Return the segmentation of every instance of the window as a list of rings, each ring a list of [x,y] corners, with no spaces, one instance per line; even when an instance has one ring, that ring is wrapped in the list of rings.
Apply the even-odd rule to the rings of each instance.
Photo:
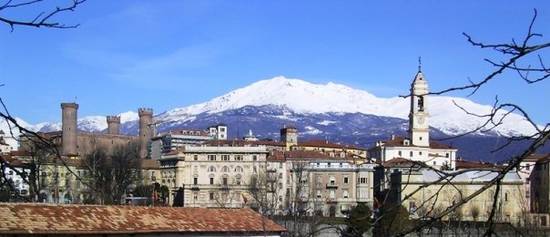
[[[210,192],[209,194],[209,198],[210,200],[214,200],[214,193]]]
[[[235,155],[234,158],[236,161],[242,161],[243,160],[243,156],[241,155]]]
[[[419,155],[422,155],[422,151],[419,151]]]
[[[235,172],[238,172],[239,173],[243,172],[243,168],[239,166],[236,166],[235,168]]]
[[[221,132],[225,132],[225,128],[223,127],[221,127],[220,130]]]
[[[216,172],[216,170],[214,166],[210,166],[208,169],[208,172]]]
[[[198,196],[196,192],[194,192],[193,196],[194,194],[193,199],[196,200],[198,199]]]
[[[413,157],[413,151],[410,151],[410,157]]]
[[[420,135],[419,140],[422,141],[422,137]]]
[[[222,155],[221,158],[223,161],[229,161],[229,155]]]
[[[257,161],[257,155],[253,155],[253,157],[252,155],[253,161]]]
[[[436,161],[433,161],[433,165],[435,166],[437,164]]]
[[[227,185],[228,184],[228,180],[227,177],[223,177],[222,179],[222,183],[223,185]]]
[[[196,185],[198,184],[198,179],[199,178],[195,177],[193,179],[193,184]]]
[[[398,151],[398,155],[401,156],[402,156],[402,152],[400,151]]]
[[[446,158],[449,158],[450,154],[448,153],[446,153]]]
[[[228,167],[227,166],[223,166],[222,171],[223,172],[228,173],[226,172],[230,172]]]
[[[208,155],[208,160],[211,161],[215,161],[216,159],[216,155]]]
[[[348,177],[344,177],[343,180],[344,184],[348,184],[349,182],[349,178]]]
[[[330,184],[334,185],[335,183],[335,179],[332,175],[330,178]]]
[[[367,178],[365,177],[361,177],[360,179],[360,183],[363,184],[367,183]]]
[[[321,198],[322,197],[321,192],[321,190],[317,190],[316,194],[317,198]]]
[[[332,199],[336,198],[335,197],[335,191],[334,190],[330,190],[329,197]]]
[[[349,197],[349,193],[348,190],[343,190],[343,198],[347,199]]]
[[[210,184],[213,185],[214,183],[214,178],[212,177],[210,177]]]
[[[198,155],[195,155],[193,156],[195,161],[199,160],[198,159]]]
[[[508,201],[508,193],[506,192],[504,197],[504,201]]]

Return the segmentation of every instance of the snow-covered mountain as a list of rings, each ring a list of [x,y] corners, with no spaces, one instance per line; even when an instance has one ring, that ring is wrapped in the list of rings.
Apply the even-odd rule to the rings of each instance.
[[[214,123],[223,122],[230,125],[230,136],[237,137],[251,129],[262,138],[278,138],[278,128],[285,124],[293,124],[299,128],[302,136],[323,138],[365,146],[377,139],[384,138],[392,134],[402,134],[406,132],[410,101],[399,97],[386,98],[378,97],[366,91],[334,83],[316,84],[297,79],[291,79],[280,76],[271,79],[258,81],[248,86],[235,90],[206,102],[185,107],[172,109],[156,115],[155,119],[158,123],[158,131],[165,131],[178,128],[203,128]],[[483,118],[469,115],[455,105],[455,103],[473,113],[482,114],[491,111],[491,106],[479,104],[465,98],[438,96],[430,96],[426,101],[433,135],[438,136],[454,135],[469,131],[477,127],[485,121]],[[510,114],[504,121],[504,123],[493,131],[477,134],[490,137],[508,136],[519,134],[531,134],[535,131],[523,117],[517,114]],[[104,116],[86,116],[78,119],[79,129],[86,131],[104,131],[107,126]],[[138,116],[135,111],[121,113],[122,133],[129,134],[137,134]],[[60,130],[61,123],[43,123],[32,125],[20,120],[28,128],[38,131],[47,131]],[[6,126],[0,122],[0,130]]]
[[[315,84],[297,79],[291,79],[280,76],[267,80],[258,81],[246,87],[235,90],[207,102],[170,110],[157,116],[158,120],[162,122],[172,122],[192,119],[197,115],[203,113],[214,113],[241,108],[245,106],[254,106],[273,105],[284,106],[293,112],[303,114],[342,113],[360,113],[372,115],[408,119],[410,103],[408,99],[398,97],[386,98],[377,97],[366,91],[351,88],[347,86],[333,83],[324,84]],[[429,96],[427,107],[430,114],[430,125],[449,135],[453,135],[472,130],[482,124],[485,119],[469,115],[454,104],[454,102],[470,112],[478,114],[484,114],[491,111],[491,106],[478,104],[468,99],[454,97],[436,96]],[[505,120],[503,125],[494,130],[496,134],[507,136],[518,134],[531,134],[535,131],[524,118],[516,114],[510,114]]]

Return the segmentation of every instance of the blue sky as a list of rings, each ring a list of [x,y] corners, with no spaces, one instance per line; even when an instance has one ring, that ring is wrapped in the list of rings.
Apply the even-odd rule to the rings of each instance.
[[[377,3],[370,1],[147,1],[128,0],[106,1],[90,0],[73,12],[55,19],[65,23],[81,23],[79,28],[66,30],[17,28],[11,33],[8,26],[0,25],[0,82],[5,84],[0,93],[13,114],[32,123],[60,120],[59,102],[76,100],[80,105],[79,116],[115,114],[145,106],[154,108],[156,112],[201,102],[256,81],[282,75],[318,83],[335,82],[366,90],[378,96],[390,97],[405,93],[417,67],[417,57],[422,55],[423,69],[432,89],[441,89],[479,79],[493,69],[482,61],[486,57],[499,59],[501,55],[471,47],[461,34],[465,32],[484,42],[501,42],[520,37],[524,34],[535,7],[540,11],[536,29],[550,41],[550,4],[546,1],[519,1],[515,3],[496,1],[387,1]],[[502,101],[510,101],[525,107],[540,124],[550,117],[547,103],[550,92],[550,81],[528,86],[520,81],[515,74],[505,74],[498,82],[494,82],[471,98],[476,102],[490,104],[497,93]],[[23,17],[36,14],[39,9],[26,9],[7,13],[11,16]]]

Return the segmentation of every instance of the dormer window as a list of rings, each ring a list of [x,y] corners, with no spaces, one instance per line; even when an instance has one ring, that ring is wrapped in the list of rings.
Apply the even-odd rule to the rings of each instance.
[[[404,139],[406,140],[403,140],[403,145],[408,146],[410,143],[408,139]]]

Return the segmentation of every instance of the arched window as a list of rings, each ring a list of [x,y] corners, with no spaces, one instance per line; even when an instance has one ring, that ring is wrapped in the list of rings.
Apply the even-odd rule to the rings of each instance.
[[[208,172],[216,172],[216,170],[214,166],[210,166],[208,169]]]
[[[227,166],[223,166],[222,171],[223,172],[227,173],[228,171],[229,173],[229,168]]]
[[[239,173],[243,172],[243,168],[239,166],[236,166],[235,168],[235,172],[238,172]]]

